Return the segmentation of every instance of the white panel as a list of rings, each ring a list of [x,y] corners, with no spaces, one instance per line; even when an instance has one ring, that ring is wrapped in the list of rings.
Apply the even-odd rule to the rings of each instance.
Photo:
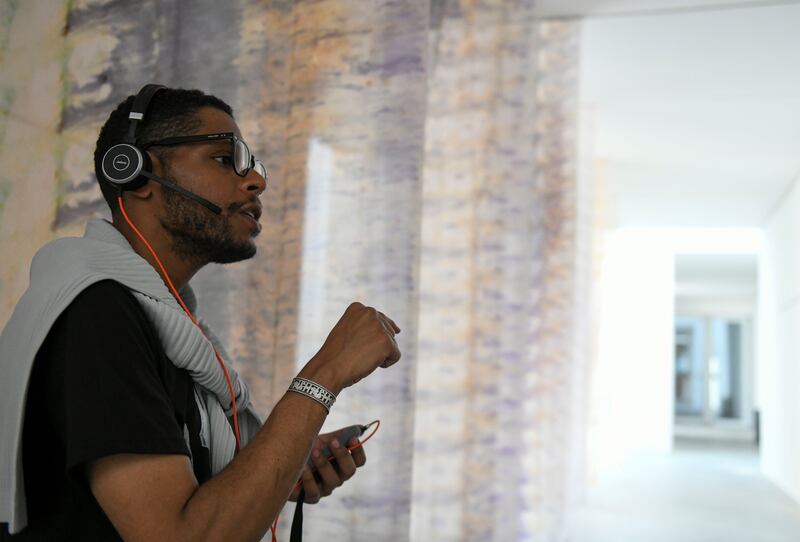
[[[800,502],[800,464],[797,460],[800,455],[800,346],[800,234],[800,187],[796,186],[772,218],[767,229],[766,246],[761,259],[759,282],[759,317],[757,343],[757,400],[761,408],[762,428],[762,467],[767,476]]]
[[[602,303],[597,361],[592,373],[592,421],[589,440],[590,467],[596,475],[600,475],[632,454],[641,451],[669,451],[672,445],[673,379],[672,373],[674,277],[672,248],[647,232],[618,232],[608,236],[605,250],[601,286]]]

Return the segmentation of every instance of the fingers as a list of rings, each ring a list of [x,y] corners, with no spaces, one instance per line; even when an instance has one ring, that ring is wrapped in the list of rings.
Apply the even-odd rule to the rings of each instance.
[[[341,486],[344,480],[352,476],[355,470],[355,466],[351,458],[352,470],[346,478],[341,474],[337,470],[329,459],[324,456],[318,449],[312,450],[312,459],[316,467],[317,474],[320,478],[321,484],[320,492],[323,497],[330,495],[335,489]],[[334,439],[331,443],[330,448],[333,453],[333,456],[338,462],[340,458],[342,447],[336,448],[333,444],[339,442]]]
[[[390,323],[386,319],[381,317],[380,314],[376,310],[376,318],[386,334],[393,337],[396,333]]]
[[[312,451],[312,460],[316,468],[316,472],[320,479],[321,483],[320,492],[323,497],[330,495],[335,488],[340,486],[341,482],[335,470],[328,459],[323,456],[317,448]]]
[[[362,303],[355,301],[357,302],[352,302],[347,308],[345,311],[345,314],[354,312],[364,308],[365,307]]]
[[[401,353],[396,341],[393,336],[389,336],[390,342],[387,354],[385,359],[381,365],[381,367],[385,368],[390,366],[397,362],[401,357]]]
[[[334,458],[333,463],[328,463],[332,466],[335,466],[339,479],[343,482],[349,479],[355,474],[357,466],[351,452],[344,446],[340,443],[338,439],[334,438],[331,442],[330,447]]]
[[[308,466],[305,466],[302,473],[301,478],[303,491],[305,492],[304,501],[310,504],[314,504],[318,502],[322,496],[322,492],[315,479],[314,475]]]
[[[379,311],[378,310],[378,315],[388,323],[391,327],[392,330],[393,328],[394,333],[399,333],[402,331],[401,330],[393,320],[388,317],[383,313]]]
[[[371,307],[368,307],[372,312],[385,331],[387,339],[387,350],[385,353],[385,358],[381,365],[384,368],[388,367],[400,360],[401,353],[395,338],[395,334],[399,332],[400,328],[390,319],[384,314]]]
[[[386,324],[387,332],[394,334],[402,332],[400,327],[390,318],[380,311],[379,311],[373,307],[366,306],[359,302],[352,302],[345,311],[346,314],[364,309],[368,313],[372,313],[380,322]]]
[[[363,446],[358,446],[360,447],[354,449],[350,452],[354,463],[357,468],[363,466],[366,462],[366,456],[365,451]],[[348,448],[351,448],[359,444],[359,439],[353,436],[347,444]]]

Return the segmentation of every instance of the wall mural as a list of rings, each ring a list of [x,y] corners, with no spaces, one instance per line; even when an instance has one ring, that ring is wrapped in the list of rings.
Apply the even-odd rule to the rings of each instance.
[[[89,216],[109,216],[93,175],[93,148],[101,124],[116,104],[148,82],[205,90],[231,103],[245,139],[270,170],[258,254],[249,262],[205,268],[193,281],[200,297],[200,314],[217,329],[253,391],[258,409],[266,413],[280,397],[299,366],[313,354],[350,301],[357,299],[380,307],[400,324],[403,362],[344,392],[325,428],[382,418],[382,430],[368,446],[369,464],[332,498],[306,510],[306,536],[364,540],[465,540],[559,540],[579,464],[582,412],[575,400],[585,386],[580,359],[573,352],[577,238],[574,140],[577,56],[576,24],[536,22],[531,1],[456,1],[326,0],[320,1],[88,0],[0,3],[0,325],[4,325],[26,285],[30,258],[41,245],[57,236],[80,235]],[[288,539],[288,521],[282,521],[281,538]]]

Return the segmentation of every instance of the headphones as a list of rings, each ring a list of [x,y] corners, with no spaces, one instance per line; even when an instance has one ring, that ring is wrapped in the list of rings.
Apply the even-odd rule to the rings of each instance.
[[[115,145],[108,149],[104,155],[101,164],[101,169],[106,181],[117,188],[120,194],[125,190],[135,190],[145,185],[148,180],[152,180],[197,202],[216,214],[221,214],[222,209],[209,201],[164,178],[152,174],[152,162],[147,152],[139,149],[136,145],[137,126],[143,119],[148,106],[155,94],[166,87],[158,84],[147,84],[139,92],[135,98],[128,117],[130,121],[128,132],[123,142]]]

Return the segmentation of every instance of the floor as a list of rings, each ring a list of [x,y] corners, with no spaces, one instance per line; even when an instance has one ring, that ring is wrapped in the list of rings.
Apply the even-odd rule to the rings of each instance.
[[[686,441],[677,445],[674,454],[641,456],[631,461],[590,490],[586,504],[572,520],[568,542],[800,542],[800,506],[759,474],[757,450],[747,445],[719,445]]]

